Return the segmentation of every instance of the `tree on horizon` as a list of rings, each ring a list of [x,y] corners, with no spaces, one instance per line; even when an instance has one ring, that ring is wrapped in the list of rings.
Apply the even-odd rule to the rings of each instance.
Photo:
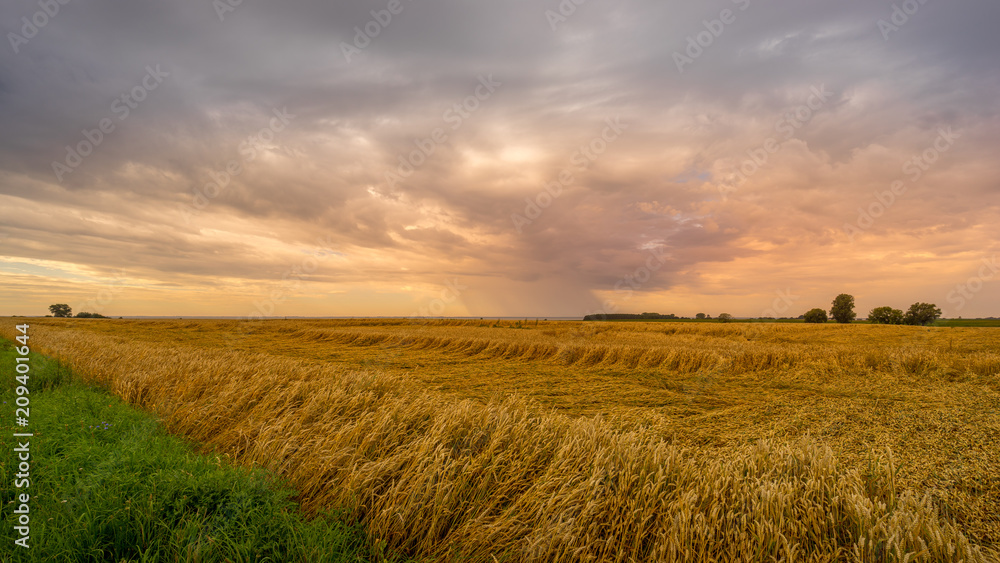
[[[825,309],[815,308],[804,314],[803,318],[806,323],[826,323],[828,319]]]
[[[911,305],[909,309],[904,316],[903,323],[909,325],[919,325],[923,326],[932,323],[941,316],[942,310],[934,304],[919,302]]]
[[[830,316],[838,323],[849,323],[856,318],[856,314],[854,310],[854,296],[844,293],[842,293],[833,300]]]
[[[67,304],[54,304],[49,306],[50,311],[54,317],[72,317],[72,311],[71,307]]]
[[[873,308],[868,315],[869,322],[873,324],[885,324],[896,325],[903,324],[904,319],[904,315],[903,311],[887,306]]]

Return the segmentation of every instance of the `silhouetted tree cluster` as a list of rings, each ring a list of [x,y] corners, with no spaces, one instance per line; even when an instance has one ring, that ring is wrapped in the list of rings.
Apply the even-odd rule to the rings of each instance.
[[[837,323],[849,323],[857,317],[854,311],[854,296],[847,294],[840,294],[833,300],[830,315]]]
[[[886,306],[876,308],[871,310],[868,317],[869,321],[874,324],[909,325],[917,325],[924,326],[932,323],[941,317],[942,311],[933,304],[919,302],[911,305],[907,312],[903,314],[903,311]]]
[[[903,311],[887,306],[873,308],[868,315],[869,322],[875,324],[883,324],[898,325],[903,324],[904,319],[904,315]]]
[[[942,311],[934,304],[922,303],[913,303],[906,313],[900,310],[889,307],[878,307],[869,311],[868,320],[874,324],[883,324],[928,325],[940,318]],[[826,323],[831,318],[839,323],[850,323],[856,319],[855,302],[853,295],[843,293],[834,298],[829,314],[823,309],[815,308],[798,317],[808,323]],[[679,317],[674,314],[663,315],[658,313],[645,312],[640,314],[612,313],[592,314],[584,317],[583,321],[624,320],[664,320],[687,319],[689,317]],[[721,313],[717,318],[721,323],[731,322],[736,319],[729,313]],[[701,320],[713,318],[705,313],[697,313],[694,319]],[[762,321],[775,319],[762,317]]]
[[[60,317],[64,318],[72,316],[72,312],[71,307],[67,304],[54,304],[49,306],[50,311],[54,317]]]
[[[80,312],[75,315],[78,318],[109,318],[105,316],[98,313]]]
[[[927,325],[932,323],[940,317],[943,312],[933,304],[920,302],[912,304],[906,313],[898,309],[886,306],[874,308],[868,313],[868,321],[874,324],[909,325]],[[850,323],[856,318],[854,296],[847,294],[840,294],[833,301],[829,316],[839,323]],[[806,322],[815,323],[827,322],[826,312],[819,309],[812,309],[803,316]]]
[[[67,304],[54,304],[49,306],[49,309],[52,317],[68,318],[73,317],[71,307]],[[74,316],[77,318],[110,318],[98,313],[83,312],[79,312]]]
[[[920,302],[912,304],[907,312],[904,316],[904,324],[913,325],[925,325],[930,324],[940,318],[942,311],[933,304]]]
[[[825,309],[815,308],[804,314],[803,318],[806,323],[826,323],[828,319]]]
[[[641,318],[646,319],[677,319],[678,317],[674,314],[662,315],[658,313],[645,312],[640,315]]]
[[[614,313],[606,313],[587,315],[582,319],[585,321],[618,320],[672,320],[681,318],[673,314],[662,315],[658,313],[653,313],[645,312],[640,314]]]

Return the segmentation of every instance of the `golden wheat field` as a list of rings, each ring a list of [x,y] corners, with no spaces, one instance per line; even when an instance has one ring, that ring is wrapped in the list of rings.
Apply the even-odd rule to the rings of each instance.
[[[359,320],[171,321],[47,319],[32,321],[32,343],[128,401],[161,417],[169,429],[234,458],[279,472],[296,487],[307,512],[322,507],[350,507],[373,536],[406,553],[430,561],[949,561],[997,561],[1000,525],[1000,329],[850,325]]]

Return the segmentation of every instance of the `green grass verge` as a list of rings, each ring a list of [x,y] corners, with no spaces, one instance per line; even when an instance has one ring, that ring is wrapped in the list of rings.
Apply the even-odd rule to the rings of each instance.
[[[42,355],[30,354],[30,422],[27,428],[15,426],[15,353],[12,342],[0,339],[0,401],[0,498],[3,520],[0,542],[0,561],[64,562],[133,561],[264,562],[395,561],[346,514],[333,512],[306,521],[291,500],[293,492],[264,472],[230,465],[225,457],[197,454],[190,443],[166,433],[158,420],[119,401],[101,389],[86,386],[65,367]],[[29,494],[30,533],[27,550],[16,545],[15,516],[20,494]],[[30,487],[15,488],[18,443],[30,439]],[[12,438],[14,432],[33,432],[32,438]]]

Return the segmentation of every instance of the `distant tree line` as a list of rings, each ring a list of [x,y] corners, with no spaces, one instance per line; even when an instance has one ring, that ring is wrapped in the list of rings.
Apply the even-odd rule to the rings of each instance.
[[[658,313],[652,313],[646,312],[639,314],[611,313],[607,313],[586,315],[583,320],[588,321],[613,320],[669,320],[682,319],[674,314],[663,315]]]
[[[62,318],[68,318],[73,316],[71,307],[67,304],[54,304],[49,306],[50,316]],[[109,318],[98,313],[82,312],[78,312],[75,316],[78,318]]]
[[[914,325],[922,326],[930,324],[939,319],[943,311],[934,304],[919,302],[911,305],[906,314],[901,310],[886,306],[874,308],[869,312],[868,321],[873,324]],[[840,294],[833,301],[829,316],[839,323],[851,323],[856,317],[854,310],[854,296],[847,294]],[[803,317],[806,323],[826,323],[828,319],[826,310],[815,308],[807,312]]]
[[[917,325],[926,325],[932,323],[941,316],[942,311],[933,304],[919,302],[911,305],[906,313],[898,309],[894,309],[888,306],[878,307],[873,309],[869,312],[868,319],[872,324]]]
[[[873,324],[916,325],[925,326],[939,319],[943,311],[934,304],[919,302],[911,305],[905,313],[901,310],[886,306],[873,308],[868,315],[868,321]],[[835,297],[829,312],[820,308],[815,308],[798,317],[808,323],[827,323],[830,319],[844,324],[853,322],[856,318],[854,296],[844,293]],[[646,312],[639,314],[613,313],[593,314],[584,317],[583,321],[646,320],[689,320],[689,317],[679,317],[674,314],[661,315],[663,314]],[[720,322],[730,322],[736,319],[728,313],[720,313],[716,319]],[[695,320],[707,320],[712,318],[704,313],[697,313]]]
[[[72,311],[71,307],[67,304],[55,304],[48,306],[52,316],[57,317],[61,317],[63,318],[72,316]]]
[[[582,320],[587,321],[622,320],[692,320],[691,317],[678,316],[674,314],[662,314],[649,312],[645,312],[640,314],[612,313],[606,313],[586,315]],[[727,313],[722,313],[716,318],[722,322],[728,322],[734,320],[733,316]],[[705,313],[697,313],[693,320],[711,320],[712,316]]]

